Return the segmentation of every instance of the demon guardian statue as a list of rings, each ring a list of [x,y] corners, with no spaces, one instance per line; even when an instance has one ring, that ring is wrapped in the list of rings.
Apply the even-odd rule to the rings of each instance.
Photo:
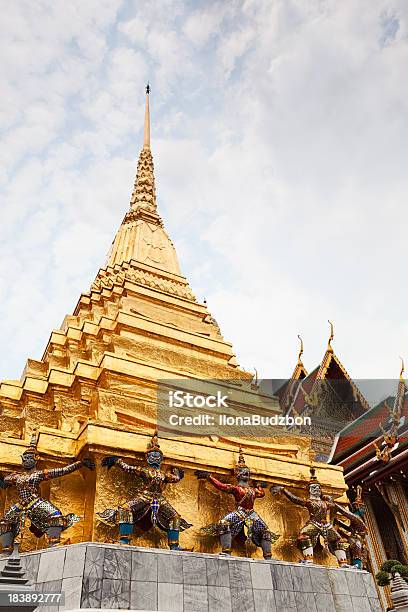
[[[179,543],[179,532],[193,526],[183,519],[167,500],[163,494],[164,489],[168,483],[177,483],[185,476],[182,469],[175,467],[165,472],[160,469],[163,458],[163,454],[160,448],[156,431],[147,448],[146,454],[147,467],[130,465],[118,457],[114,456],[106,457],[102,460],[102,465],[109,469],[114,465],[125,472],[129,473],[142,480],[143,486],[136,497],[115,509],[109,508],[98,514],[101,520],[110,525],[119,525],[120,543],[125,544],[130,544],[134,524],[146,517],[150,520],[149,526],[157,526],[167,533],[169,548],[173,550],[184,550]]]
[[[49,501],[40,496],[40,483],[44,481],[65,476],[83,467],[93,470],[95,466],[93,461],[89,459],[75,462],[65,467],[61,468],[38,470],[36,468],[38,458],[37,449],[37,438],[35,430],[32,435],[30,445],[22,455],[22,464],[25,472],[12,473],[3,478],[0,474],[0,488],[16,487],[19,497],[19,501],[8,509],[0,522],[0,543],[6,552],[12,551],[15,538],[19,534],[22,524],[27,516],[30,520],[30,531],[39,538],[46,534],[49,546],[56,546],[60,541],[61,533],[81,519],[73,513],[63,515],[60,510]]]
[[[223,554],[227,556],[231,554],[232,541],[240,534],[244,534],[246,528],[247,536],[257,547],[261,546],[265,560],[271,558],[271,544],[277,540],[279,536],[271,532],[266,524],[254,509],[255,499],[265,497],[264,483],[253,483],[250,478],[250,471],[245,462],[241,447],[239,453],[239,459],[234,471],[237,481],[236,485],[221,482],[207,471],[199,470],[195,472],[198,479],[207,479],[216,489],[234,496],[236,503],[236,509],[222,518],[218,524],[208,526],[203,528],[203,532],[212,535],[219,535]]]

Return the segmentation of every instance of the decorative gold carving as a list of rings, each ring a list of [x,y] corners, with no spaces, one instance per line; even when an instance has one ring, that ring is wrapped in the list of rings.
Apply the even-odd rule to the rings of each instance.
[[[334,328],[333,324],[329,319],[328,322],[330,325],[330,336],[328,342],[328,346],[327,350],[331,352],[333,352],[333,349],[331,343],[333,341],[334,337]]]
[[[303,366],[302,356],[304,351],[303,342],[303,341],[300,335],[298,333],[298,338],[300,342],[300,347],[298,357],[298,366]]]
[[[189,287],[175,281],[168,280],[141,270],[135,270],[127,274],[129,280],[175,295],[179,297],[196,301],[196,299]]]
[[[160,276],[140,269],[132,269],[122,270],[118,273],[113,270],[101,270],[91,286],[91,291],[101,291],[104,289],[113,289],[114,285],[122,286],[126,280],[144,285],[188,300],[197,301],[191,289],[187,284],[166,278]]]
[[[154,169],[153,158],[150,149],[151,148],[143,147],[138,160],[137,173],[131,200],[131,207],[133,210],[140,207],[152,212],[156,212],[157,208],[156,199],[156,193],[154,175]]]
[[[376,454],[376,458],[383,463],[388,463],[392,457],[392,451],[399,441],[399,437],[398,430],[400,425],[402,410],[406,389],[405,381],[403,377],[404,367],[404,362],[402,358],[400,358],[402,362],[397,391],[392,409],[385,400],[384,405],[388,410],[389,416],[387,429],[381,424],[379,425],[383,435],[383,439],[380,447],[375,441],[373,444]]]

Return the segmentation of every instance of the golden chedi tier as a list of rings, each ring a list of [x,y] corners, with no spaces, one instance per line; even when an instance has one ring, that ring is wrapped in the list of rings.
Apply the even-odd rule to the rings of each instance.
[[[144,139],[129,209],[114,239],[106,266],[99,270],[89,292],[82,294],[72,315],[66,316],[60,329],[53,331],[40,361],[28,360],[20,380],[3,381],[0,386],[0,470],[6,476],[20,470],[20,455],[27,449],[32,430],[38,428],[37,450],[40,469],[61,468],[87,457],[96,463],[97,470],[79,469],[61,478],[53,478],[41,483],[41,497],[47,499],[65,515],[72,513],[82,518],[62,534],[62,542],[111,541],[118,536],[99,516],[108,508],[118,508],[128,500],[136,498],[141,484],[127,471],[101,469],[103,457],[119,456],[127,465],[140,466],[157,422],[157,385],[162,380],[221,380],[239,390],[239,403],[248,413],[255,409],[260,400],[260,392],[252,382],[253,376],[238,366],[231,343],[226,341],[205,303],[198,302],[180,269],[176,253],[157,210],[153,162],[150,145],[149,91],[147,91]],[[193,475],[196,470],[208,471],[224,482],[234,483],[232,472],[238,460],[241,446],[253,478],[268,484],[282,485],[303,495],[307,490],[309,475],[309,441],[305,438],[287,435],[270,438],[217,436],[167,436],[159,441],[166,470],[170,466],[184,471],[184,478],[175,486],[169,485],[165,498],[192,527],[181,534],[180,545],[206,552],[219,551],[217,539],[201,537],[201,527],[214,523],[234,509],[234,499]],[[291,539],[306,518],[305,509],[292,505],[282,496],[272,498],[269,494],[258,500],[256,508],[271,533],[281,535],[272,548],[273,557],[296,560],[300,557]],[[344,501],[345,485],[341,467],[316,463],[317,474],[324,492]],[[158,530],[134,532],[133,544],[166,547],[166,540]],[[0,489],[0,517],[17,498],[14,488]],[[45,547],[26,527],[22,534],[22,550]],[[234,553],[261,555],[260,549],[233,543]],[[324,550],[316,560],[336,566],[336,558]],[[272,411],[281,414],[279,399],[271,397],[268,401]]]

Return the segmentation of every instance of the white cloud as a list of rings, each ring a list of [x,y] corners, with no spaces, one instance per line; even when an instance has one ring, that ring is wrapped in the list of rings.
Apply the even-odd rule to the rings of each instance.
[[[204,10],[197,10],[187,16],[182,28],[183,32],[190,41],[198,48],[206,45],[209,41],[217,36],[221,25],[226,15],[233,10],[233,3],[218,3],[210,3]]]
[[[122,32],[129,38],[131,42],[144,43],[146,38],[147,30],[146,24],[142,18],[139,17],[123,22],[119,25],[118,29]]]

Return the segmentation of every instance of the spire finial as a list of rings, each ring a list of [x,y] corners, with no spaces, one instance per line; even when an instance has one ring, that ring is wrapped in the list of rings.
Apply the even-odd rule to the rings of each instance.
[[[330,336],[328,342],[328,350],[331,352],[333,352],[333,347],[332,349],[331,342],[333,341],[334,337],[334,328],[333,324],[329,319],[328,322],[330,325]]]
[[[143,147],[146,148],[150,149],[150,119],[149,102],[149,98],[150,90],[151,90],[149,82],[148,82],[146,86],[146,100],[145,113],[144,136],[144,142]]]
[[[404,380],[403,376],[404,370],[404,361],[402,357],[400,355],[401,363],[401,367],[400,376],[399,376],[402,381]]]
[[[301,365],[302,365],[302,361],[303,347],[303,341],[300,335],[298,334],[297,336],[300,341],[300,348],[298,356],[298,364]]]

